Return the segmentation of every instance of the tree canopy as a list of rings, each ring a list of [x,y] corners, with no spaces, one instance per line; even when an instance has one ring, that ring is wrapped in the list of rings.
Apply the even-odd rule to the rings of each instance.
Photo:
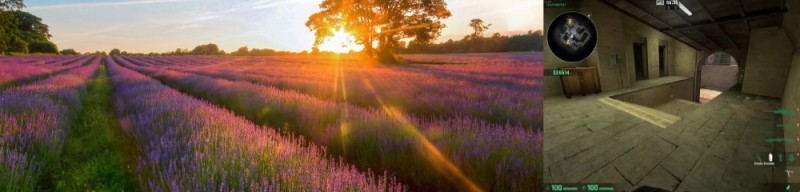
[[[24,6],[23,0],[0,0],[0,11],[16,10],[19,9],[23,8]]]
[[[58,52],[62,55],[81,55],[78,52],[73,49],[65,49]]]
[[[521,34],[506,36],[496,33],[489,37],[475,36],[473,34],[465,36],[463,39],[455,41],[451,39],[442,43],[434,44],[422,44],[410,42],[408,46],[400,50],[401,53],[470,53],[493,52],[518,52],[539,51],[543,51],[543,34],[541,30],[529,31],[525,34]]]
[[[484,24],[484,20],[480,19],[475,18],[477,19],[472,19],[469,25],[474,31],[472,35],[472,37],[482,37],[484,31],[488,30],[491,25],[492,24]]]
[[[216,44],[210,43],[209,44],[201,45],[196,46],[191,52],[191,54],[196,55],[219,55],[224,54],[224,51],[221,51]]]
[[[0,54],[8,54],[12,52],[23,53],[58,53],[57,46],[49,40],[52,36],[49,32],[49,27],[43,23],[42,19],[30,13],[18,10],[24,7],[23,0],[0,0]]]
[[[431,42],[440,35],[442,29],[446,26],[440,21],[451,16],[444,0],[368,0],[364,1],[346,0],[324,0],[319,6],[321,10],[311,15],[306,23],[310,30],[314,32],[316,37],[314,46],[319,45],[332,36],[334,31],[342,29],[348,32],[356,38],[355,42],[364,46],[363,52],[371,56],[374,54],[373,43],[377,41],[377,49],[380,58],[388,58],[399,45],[399,39],[411,38],[418,43],[427,43]]]
[[[109,51],[109,55],[120,55],[122,54],[120,49],[115,48]]]

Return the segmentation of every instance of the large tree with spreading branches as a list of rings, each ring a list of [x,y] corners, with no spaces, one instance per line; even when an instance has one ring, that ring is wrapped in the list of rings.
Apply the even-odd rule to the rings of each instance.
[[[377,56],[385,62],[396,62],[392,54],[399,45],[401,39],[411,38],[417,43],[430,43],[438,37],[445,25],[440,21],[451,16],[444,0],[324,0],[319,6],[321,10],[311,15],[305,25],[316,35],[314,47],[321,44],[328,38],[332,36],[334,31],[341,29],[345,30],[355,37],[355,42],[364,46],[363,52],[370,56]],[[377,47],[372,46],[377,42]]]

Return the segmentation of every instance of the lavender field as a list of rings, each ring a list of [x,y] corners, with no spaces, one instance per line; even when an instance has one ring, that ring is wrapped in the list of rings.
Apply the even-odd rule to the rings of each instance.
[[[317,56],[52,56],[0,57],[0,191],[69,190],[74,182],[109,183],[90,187],[97,190],[122,189],[137,191],[534,191],[542,188],[542,55],[529,53],[493,53],[486,54],[402,55],[410,64],[384,65],[361,62],[358,57],[345,55]],[[92,147],[104,150],[102,158],[86,157]],[[69,178],[71,172],[87,177]]]

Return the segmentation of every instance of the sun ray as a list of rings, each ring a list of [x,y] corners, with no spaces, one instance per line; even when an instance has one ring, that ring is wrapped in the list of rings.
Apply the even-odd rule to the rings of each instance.
[[[422,132],[406,118],[400,110],[395,107],[386,104],[374,88],[369,80],[361,75],[361,79],[366,87],[374,96],[382,108],[390,117],[394,118],[401,123],[401,128],[405,131],[407,131],[413,135],[422,144],[422,148],[419,151],[438,172],[448,177],[450,177],[460,183],[463,184],[464,190],[474,192],[482,192],[483,190],[461,171],[461,169],[445,156],[442,153]]]

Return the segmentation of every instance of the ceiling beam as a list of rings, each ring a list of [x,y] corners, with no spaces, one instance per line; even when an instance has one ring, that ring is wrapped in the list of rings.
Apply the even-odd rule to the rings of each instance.
[[[737,50],[739,49],[739,47],[736,43],[736,42],[732,40],[732,39],[725,29],[720,25],[716,25],[719,30],[721,30],[723,35],[733,47]]]
[[[710,25],[720,24],[724,24],[738,21],[771,16],[783,13],[787,11],[781,9],[780,7],[770,8],[751,12],[747,13],[743,16],[737,15],[731,15],[717,18],[716,21],[704,21],[690,24],[687,26],[678,27],[669,29],[660,29],[663,31],[676,31],[690,29]]]
[[[695,2],[699,4],[701,7],[701,8],[706,14],[709,20],[713,22],[716,22],[716,20],[714,16],[707,10],[709,10],[707,6],[701,1],[703,0],[695,0]]]
[[[717,49],[723,49],[715,40],[710,38],[702,31],[698,29],[695,29],[696,33],[700,35],[698,36],[708,41]],[[667,13],[669,13],[674,15],[678,17],[680,21],[686,25],[686,26],[690,26],[692,24],[682,16],[681,13],[675,11],[671,11]]]
[[[725,49],[717,43],[714,39],[712,39],[705,35],[706,34],[698,29],[694,29],[695,33],[695,34],[699,35],[699,37],[704,39],[710,42],[711,46],[713,46],[709,48],[713,48],[719,50]],[[691,35],[688,36],[691,37]]]
[[[643,21],[641,17],[645,17],[644,20],[650,19],[656,24],[664,26],[670,29],[674,27],[652,15],[648,12],[644,10],[636,5],[625,0],[603,0],[603,2],[612,7],[632,17],[645,23],[649,23],[651,22]],[[657,26],[655,29],[659,29]]]
[[[722,33],[725,39],[732,45],[733,45],[733,48],[737,50],[739,49],[739,47],[732,39],[725,29],[718,23],[715,24],[715,25],[717,29],[718,29],[723,32]],[[696,0],[696,1],[701,7],[701,8],[706,14],[709,18],[710,21],[715,22],[716,22],[714,16],[707,10],[709,10],[705,4],[704,5],[703,0]]]
[[[746,12],[744,8],[744,2],[743,4],[742,0],[739,0],[737,1],[739,6],[738,6],[740,10],[740,16],[744,17]]]
[[[676,31],[677,32],[671,32],[677,34],[671,34],[667,33],[667,35],[669,35],[673,37],[679,41],[684,42],[684,44],[694,47],[695,49],[704,50],[710,50],[710,48],[709,48],[703,44],[698,42],[684,34]]]
[[[626,1],[624,0],[601,0],[601,2],[621,13],[624,15],[634,19],[654,29],[658,30],[659,28],[654,26],[653,24],[643,20],[643,19],[636,16],[627,11],[622,9],[616,5],[608,1],[617,1],[615,2]],[[697,50],[698,50],[702,49],[699,47],[693,46],[685,41],[669,33],[659,30],[660,31],[661,31],[666,35],[671,37],[680,42],[690,46]],[[671,27],[662,22],[663,25]],[[701,44],[697,44],[701,46],[703,45]]]

